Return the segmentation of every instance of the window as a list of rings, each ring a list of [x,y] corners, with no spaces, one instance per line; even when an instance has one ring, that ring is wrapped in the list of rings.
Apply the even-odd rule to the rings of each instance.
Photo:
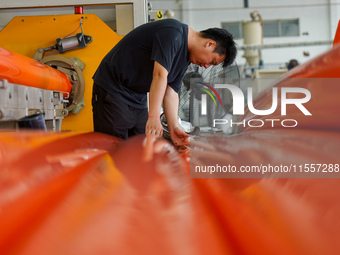
[[[234,39],[242,39],[243,37],[243,26],[242,22],[225,22],[223,23],[222,24],[222,28],[226,29],[227,31],[233,35]]]
[[[281,20],[280,24],[281,32],[281,36],[299,36],[299,20],[297,19],[295,20]]]
[[[280,20],[264,21],[263,24],[263,37],[280,37],[295,36],[299,36],[299,22],[298,18],[293,20]]]
[[[264,21],[263,24],[263,37],[279,37],[279,22],[277,21]]]
[[[299,36],[299,19],[291,19],[287,20],[271,20],[263,21],[263,37],[282,37],[295,36]],[[242,21],[238,22],[222,22],[222,27],[231,33],[235,39],[242,39],[243,37],[243,25]]]

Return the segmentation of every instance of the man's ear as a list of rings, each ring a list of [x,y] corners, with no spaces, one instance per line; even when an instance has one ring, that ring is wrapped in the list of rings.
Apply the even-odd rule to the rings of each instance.
[[[214,40],[210,40],[206,42],[205,47],[215,47],[216,46],[216,42]]]

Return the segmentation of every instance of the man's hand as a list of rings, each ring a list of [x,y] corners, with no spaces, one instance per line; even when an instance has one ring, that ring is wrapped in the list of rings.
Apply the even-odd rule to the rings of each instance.
[[[171,139],[175,146],[190,145],[189,137],[191,137],[183,131],[183,130],[178,127],[173,128],[175,129],[171,129],[169,130]]]
[[[150,115],[146,124],[146,128],[145,131],[146,135],[150,135],[149,134],[158,136],[162,136],[163,132],[163,128],[160,121],[160,117],[156,118],[157,117],[150,117]]]
[[[160,120],[160,114],[161,106],[164,96],[167,85],[167,79],[168,71],[160,64],[156,61],[154,61],[153,79],[151,84],[149,96],[149,108],[148,119],[145,130],[146,135],[150,135],[162,136],[163,130]]]

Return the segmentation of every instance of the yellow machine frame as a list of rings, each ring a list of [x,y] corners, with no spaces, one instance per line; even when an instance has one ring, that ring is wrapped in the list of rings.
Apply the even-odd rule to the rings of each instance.
[[[92,36],[93,41],[84,48],[72,50],[61,54],[56,50],[45,53],[45,57],[50,56],[61,56],[67,58],[77,58],[86,64],[83,73],[85,81],[84,103],[84,107],[77,115],[71,112],[66,116],[62,122],[62,130],[82,131],[89,132],[93,131],[92,112],[91,100],[92,94],[92,86],[93,84],[92,77],[101,60],[112,47],[119,42],[122,37],[117,34],[94,14],[74,14],[70,15],[29,16],[27,16],[13,18],[0,33],[0,47],[2,47],[26,56],[32,58],[38,49],[48,47],[56,44],[56,39],[65,37],[74,31],[79,34],[81,30],[79,26],[81,17],[83,19],[82,26],[84,34]]]

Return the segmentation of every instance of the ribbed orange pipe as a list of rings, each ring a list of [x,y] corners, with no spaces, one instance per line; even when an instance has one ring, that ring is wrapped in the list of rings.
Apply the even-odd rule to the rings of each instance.
[[[49,90],[57,91],[66,92],[70,93],[72,89],[72,85],[70,80],[68,79],[67,75],[55,69],[30,58],[8,50],[0,47],[0,79],[5,79],[9,81],[7,82],[34,87]]]

